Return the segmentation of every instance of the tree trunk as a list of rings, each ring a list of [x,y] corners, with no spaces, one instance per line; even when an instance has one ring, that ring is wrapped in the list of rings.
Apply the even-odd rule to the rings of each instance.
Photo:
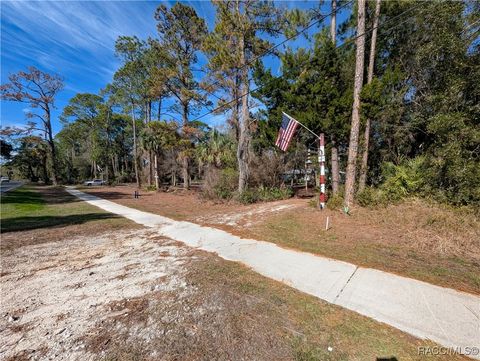
[[[42,160],[43,178],[44,183],[46,186],[49,182],[48,174],[47,163],[47,156],[45,155]]]
[[[359,184],[359,193],[365,189],[368,169],[369,138],[370,136],[371,120],[367,117],[366,121],[364,133],[363,151],[360,171]],[[373,78],[374,72],[375,53],[376,47],[377,30],[378,26],[380,12],[380,8],[381,0],[376,0],[376,5],[373,23],[373,27],[371,41],[368,70],[367,79],[367,84],[370,84]]]
[[[111,166],[113,175],[113,178],[116,178],[118,175],[116,167],[115,158],[112,154],[110,157]]]
[[[51,118],[50,109],[48,105],[49,104],[45,104],[46,108],[46,117],[45,127],[47,131],[48,143],[50,147],[51,156],[52,164],[51,171],[52,175],[51,176],[53,185],[57,186],[58,182],[58,170],[56,153],[56,149],[53,137],[53,135],[51,123]]]
[[[182,168],[183,184],[183,188],[185,189],[189,189],[190,187],[190,181],[189,164],[189,160],[188,156],[184,155],[182,161]],[[186,101],[182,101],[183,105],[182,119],[183,123],[183,127],[187,126],[188,124],[188,105]],[[184,131],[184,136],[186,137],[187,135]]]
[[[337,4],[337,0],[332,0],[331,3],[331,7],[332,13],[331,17],[330,32],[331,40],[334,45],[336,45],[336,14]]]
[[[356,163],[358,150],[360,119],[360,93],[362,88],[363,82],[365,36],[363,35],[365,31],[365,0],[358,0],[357,29],[357,35],[362,35],[356,38],[356,59],[355,72],[352,117],[350,135],[346,176],[344,206],[344,211],[348,213],[350,206],[353,202],[354,198],[354,193],[356,173]]]
[[[155,182],[156,190],[159,191],[160,187],[160,177],[158,164],[158,160],[157,153],[155,153],[154,155],[154,159],[155,177]]]
[[[152,101],[150,100],[148,100],[148,122],[151,122],[152,118]]]
[[[150,149],[148,153],[149,159],[149,169],[148,180],[150,187],[153,183],[154,177],[154,171],[153,158],[153,154],[151,150]]]
[[[335,138],[332,134],[331,140],[332,144],[331,153],[331,159],[332,181],[332,190],[333,194],[337,194],[339,189],[339,178],[340,180],[339,171],[339,163],[338,150]],[[334,46],[336,46],[336,16],[337,2],[336,0],[332,0],[331,7],[332,5],[332,17],[330,27],[330,32],[331,40]]]
[[[242,83],[243,85],[241,94],[242,98],[242,112],[239,127],[239,138],[237,150],[237,158],[239,173],[239,177],[238,190],[240,194],[244,192],[248,184],[249,172],[249,145],[250,141],[249,126],[249,117],[248,94],[249,90],[248,69],[246,65],[244,37],[240,36],[239,46],[241,50],[240,65],[242,69]]]
[[[136,123],[134,111],[134,102],[132,102],[132,118],[133,138],[133,149],[134,163],[134,167],[136,182],[137,188],[140,188],[141,184],[140,181],[138,165],[137,148],[136,124]]]

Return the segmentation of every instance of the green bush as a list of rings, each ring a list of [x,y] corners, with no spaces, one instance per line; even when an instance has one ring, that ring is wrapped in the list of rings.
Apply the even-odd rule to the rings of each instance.
[[[327,200],[327,207],[330,209],[338,209],[343,207],[343,201],[344,199],[343,192],[340,192],[334,195],[332,194]]]
[[[418,157],[409,160],[399,165],[389,162],[382,164],[382,174],[383,182],[378,188],[368,187],[356,195],[356,199],[359,205],[364,206],[371,206],[384,205],[397,202],[407,197],[417,195],[424,195],[426,182],[424,172],[425,157]]]
[[[256,202],[259,201],[259,195],[257,190],[255,189],[248,189],[243,192],[237,196],[237,199],[240,203],[245,204],[251,204]]]
[[[382,168],[382,175],[385,180],[380,188],[386,200],[394,202],[402,199],[408,196],[421,193],[422,190],[425,183],[424,176],[424,167],[425,161],[424,157],[418,157],[409,160],[399,165],[395,165],[389,162],[384,164]]]
[[[366,187],[363,191],[358,193],[356,197],[358,204],[364,207],[381,205],[385,204],[387,200],[383,192],[379,189],[371,187]]]
[[[293,194],[292,190],[288,188],[268,187],[260,187],[258,188],[253,188],[245,190],[242,194],[238,195],[237,200],[244,204],[249,204],[261,201],[266,201],[264,202],[286,199],[290,198]]]
[[[264,187],[262,186],[257,189],[258,195],[259,200],[264,201],[272,201],[277,200],[286,199],[290,198],[293,194],[292,190],[288,188],[268,187]]]
[[[238,172],[234,169],[230,168],[226,168],[220,172],[220,176],[217,183],[213,186],[215,197],[223,200],[228,200],[232,198],[236,189],[238,182]]]
[[[227,168],[222,170],[214,167],[209,167],[206,171],[205,180],[202,187],[202,192],[203,196],[209,199],[218,200],[229,200],[233,197],[238,184],[238,173],[235,169]]]

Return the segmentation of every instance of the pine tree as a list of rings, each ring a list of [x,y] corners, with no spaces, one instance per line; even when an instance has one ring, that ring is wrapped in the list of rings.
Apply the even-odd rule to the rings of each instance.
[[[231,90],[230,95],[233,99],[231,108],[233,112],[232,119],[236,128],[237,142],[237,159],[239,174],[238,190],[241,194],[247,187],[250,173],[249,166],[251,147],[251,122],[249,101],[250,83],[249,75],[254,66],[254,58],[264,53],[271,44],[258,36],[262,34],[277,35],[281,29],[280,13],[270,1],[259,2],[247,0],[235,0],[233,1],[216,1],[217,15],[215,29],[207,48],[210,53],[210,69],[214,72],[226,72],[229,76],[230,82],[229,86]]]
[[[352,116],[348,154],[345,189],[344,208],[347,213],[354,198],[356,171],[359,138],[360,118],[360,93],[363,85],[365,38],[365,0],[358,0],[357,9],[357,32],[356,47],[355,70],[354,88],[352,112]]]
[[[172,110],[182,115],[182,130],[185,148],[182,153],[183,188],[188,189],[190,185],[189,154],[189,145],[193,130],[189,121],[190,114],[198,109],[200,104],[204,103],[205,97],[200,93],[199,82],[194,78],[192,67],[198,60],[198,52],[201,48],[204,39],[207,34],[207,29],[204,19],[200,18],[192,7],[177,2],[169,9],[163,4],[158,7],[155,14],[158,32],[161,38],[159,42],[170,58],[170,65],[158,73],[164,73],[163,79],[169,79],[165,84],[168,90],[176,99],[176,105]]]
[[[376,48],[377,30],[379,21],[381,0],[376,0],[375,10],[373,20],[371,41],[370,48],[368,69],[367,78],[367,84],[370,84],[372,82],[374,74],[374,68],[376,53]],[[362,156],[359,180],[359,184],[358,191],[361,192],[365,189],[366,182],[368,169],[368,164],[369,142],[371,129],[371,121],[369,117],[367,117],[364,131],[364,135]]]
[[[50,171],[53,184],[57,185],[59,176],[57,159],[57,155],[52,128],[52,110],[55,106],[54,104],[56,95],[63,89],[63,79],[58,75],[51,75],[40,70],[34,67],[29,67],[27,72],[21,71],[16,74],[9,75],[9,82],[0,86],[0,92],[2,100],[21,102],[29,104],[32,109],[41,109],[40,113],[36,111],[30,111],[26,116],[31,119],[39,119],[41,122],[41,129],[45,134],[49,148],[51,160],[51,167]],[[35,128],[35,121],[33,125]]]

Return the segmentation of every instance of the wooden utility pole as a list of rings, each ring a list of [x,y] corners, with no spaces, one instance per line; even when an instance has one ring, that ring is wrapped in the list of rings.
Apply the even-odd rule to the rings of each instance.
[[[360,93],[362,88],[363,82],[365,43],[365,0],[358,0],[357,27],[356,50],[356,59],[353,101],[351,127],[348,154],[345,189],[344,210],[347,214],[354,199],[354,193],[356,173],[356,169],[359,139],[360,115]]]
[[[374,71],[374,66],[376,50],[376,46],[377,30],[379,21],[381,0],[376,0],[375,14],[374,14],[372,35],[371,39],[369,59],[367,78],[367,84],[370,84],[373,79]],[[370,136],[371,121],[368,117],[366,121],[364,133],[364,143],[361,166],[360,170],[359,185],[359,192],[363,191],[365,188],[368,169],[369,135]]]

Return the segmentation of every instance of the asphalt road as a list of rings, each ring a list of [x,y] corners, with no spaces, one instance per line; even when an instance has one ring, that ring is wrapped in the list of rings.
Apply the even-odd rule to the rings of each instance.
[[[5,193],[16,188],[17,188],[23,184],[23,182],[17,181],[11,181],[9,182],[5,182],[1,183],[0,188],[0,193]]]

